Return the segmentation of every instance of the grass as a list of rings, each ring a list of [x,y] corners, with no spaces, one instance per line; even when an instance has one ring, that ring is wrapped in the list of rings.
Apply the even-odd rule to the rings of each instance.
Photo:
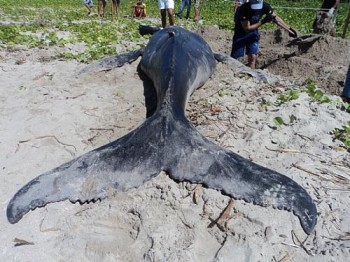
[[[54,1],[50,0],[33,0],[29,1],[19,0],[0,0],[0,48],[10,48],[17,45],[25,45],[30,48],[55,45],[62,46],[68,43],[82,42],[86,44],[86,48],[82,54],[61,53],[61,57],[68,59],[77,59],[83,62],[98,59],[104,56],[117,53],[116,46],[124,41],[131,41],[137,45],[144,45],[147,41],[138,34],[139,21],[127,17],[131,14],[131,6],[135,0],[127,0],[121,1],[121,13],[119,18],[112,22],[108,2],[107,7],[109,16],[102,20],[96,17],[87,17],[87,11],[80,0],[75,1],[69,0]],[[285,9],[281,7],[297,7],[318,8],[320,4],[318,0],[302,1],[270,0],[271,4],[277,13],[283,17],[288,23],[302,34],[310,33],[312,22],[315,16],[315,10]],[[203,1],[201,7],[202,23],[210,25],[218,25],[221,29],[233,30],[233,16],[232,1],[220,0]],[[160,25],[160,17],[157,0],[146,0],[148,17],[154,18],[150,20],[146,19],[144,23]],[[337,33],[341,35],[348,5],[342,3],[339,7],[339,14],[337,20]],[[192,21],[181,20],[175,20],[191,30],[199,26]],[[63,39],[57,36],[58,31],[70,32],[70,37]],[[136,47],[126,45],[124,51],[128,51]],[[175,12],[179,7],[180,0],[175,1]],[[95,12],[97,11],[97,0],[94,0]],[[264,28],[276,27],[270,24]],[[350,38],[349,33],[346,37]]]
[[[116,47],[125,43],[125,51],[135,50],[137,46],[146,45],[147,38],[141,37],[138,32],[139,21],[130,18],[131,6],[134,2],[133,0],[122,0],[120,17],[112,22],[108,3],[107,7],[108,17],[102,20],[96,17],[87,17],[87,11],[81,1],[63,0],[58,1],[46,0],[0,0],[0,49],[18,48],[22,45],[28,48],[43,48],[54,45],[63,47],[69,43],[85,43],[85,49],[79,53],[72,53],[68,51],[62,51],[59,56],[65,59],[76,59],[82,62],[87,62],[98,59],[107,55],[118,53]],[[315,0],[305,1],[269,0],[276,13],[301,34],[311,33],[311,27],[317,10],[310,10],[301,8],[319,8],[321,1]],[[233,2],[224,0],[212,0],[208,1],[202,0],[201,9],[202,23],[208,25],[216,25],[225,30],[232,30],[234,26],[233,21]],[[316,87],[315,82],[310,80],[306,84],[306,92],[315,102],[324,103],[331,103],[330,99],[320,90]],[[160,17],[157,0],[146,0],[148,17],[152,18],[142,21],[148,24],[160,25]],[[343,3],[339,5],[336,28],[337,35],[341,36],[349,5]],[[349,123],[333,131],[335,138],[343,142],[348,150],[350,145],[349,130]],[[278,97],[279,103],[284,103],[298,98],[300,93],[296,90],[290,90]],[[176,20],[176,22],[189,29],[194,29],[199,26],[192,21],[184,20]],[[276,126],[286,125],[286,121],[279,116],[273,120]],[[340,105],[342,109],[349,112],[350,108],[349,104],[344,103]],[[298,119],[292,114],[289,118],[289,125]],[[60,37],[58,32],[68,32],[67,37]],[[268,23],[264,28],[271,28],[276,26]],[[179,0],[176,0],[175,11],[179,8]],[[94,0],[96,13],[97,0]],[[346,36],[350,40],[349,31]],[[283,7],[291,7],[296,9],[285,8]],[[135,45],[129,45],[130,41]]]

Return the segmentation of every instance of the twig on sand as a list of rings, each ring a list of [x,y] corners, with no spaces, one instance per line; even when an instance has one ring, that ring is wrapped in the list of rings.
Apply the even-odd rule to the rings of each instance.
[[[68,97],[70,96],[68,96],[64,98],[68,100],[69,99],[75,99],[81,96],[83,96],[87,94],[85,93],[80,93],[82,94],[77,94],[79,95]]]
[[[52,135],[44,135],[46,136],[41,136],[25,140],[20,140],[18,143],[18,145],[24,143],[34,140],[44,139],[49,138],[53,138],[58,143],[62,145],[67,146],[73,147],[76,152],[77,152],[77,150],[75,146],[70,144],[68,144],[61,142],[59,139],[58,140],[56,136]],[[16,152],[18,151],[19,147],[19,145],[16,150]]]
[[[316,157],[318,156],[315,155],[307,152],[303,152],[295,149],[281,148],[283,149],[273,149],[266,146],[265,147],[267,150],[279,152],[284,153],[300,153],[310,155]]]
[[[350,184],[350,179],[344,176],[333,171],[326,168],[316,168],[320,171],[325,174],[330,174],[334,180],[336,182],[343,185],[346,184]]]
[[[304,153],[300,151],[295,149],[273,149],[266,146],[265,147],[266,149],[272,151],[274,151],[284,153]]]
[[[315,256],[315,254],[314,254],[309,250],[306,248],[304,244],[308,238],[308,236],[306,237],[304,241],[300,241],[300,240],[297,236],[295,232],[293,230],[291,231],[293,240],[294,240],[294,237],[299,243],[300,247],[302,247],[307,254],[311,256]]]
[[[295,253],[290,254],[288,253],[280,259],[278,261],[273,255],[273,258],[275,262],[287,262],[291,260],[292,258],[293,260],[294,254]]]
[[[114,133],[114,129],[112,128],[89,128],[90,131],[110,131]]]
[[[325,181],[332,181],[329,179],[325,178],[319,174],[316,173],[306,169],[294,163],[293,162],[292,167],[294,167],[305,172],[315,176]]]
[[[345,192],[349,192],[350,190],[350,188],[335,188],[323,186],[322,187],[326,192],[327,193],[329,191],[334,191]]]
[[[281,242],[281,244],[288,246],[294,247],[295,248],[299,248],[299,246],[294,244],[284,243],[286,242]]]
[[[215,258],[217,258],[219,254],[219,253],[224,246],[227,240],[228,236],[226,233],[224,240],[222,241],[224,242],[222,242],[220,247],[217,251],[214,257]]]
[[[338,236],[340,237],[333,237],[335,238],[331,237],[323,236],[322,237],[332,240],[341,241],[346,241],[350,240],[350,232],[345,232],[345,234],[343,235]]]
[[[331,178],[327,178],[319,174],[306,169],[294,163],[293,162],[292,166],[298,169],[308,173],[317,177],[324,181],[333,182],[331,183],[337,184],[342,186],[349,185],[350,182],[349,179],[341,175],[335,173],[327,169],[318,168],[318,170],[322,171],[324,173],[332,173],[331,176],[332,174]],[[350,190],[350,186],[343,188],[332,188],[322,187],[325,189],[331,190],[348,191]]]

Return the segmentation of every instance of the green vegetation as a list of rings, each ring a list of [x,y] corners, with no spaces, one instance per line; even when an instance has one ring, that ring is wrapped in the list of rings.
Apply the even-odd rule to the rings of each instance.
[[[84,62],[98,59],[107,55],[117,53],[117,46],[124,43],[125,51],[135,50],[137,46],[146,45],[147,37],[141,37],[138,32],[138,27],[140,23],[160,25],[160,17],[157,0],[146,0],[148,17],[140,22],[130,18],[132,4],[134,0],[122,0],[120,17],[112,22],[108,1],[107,12],[107,18],[100,19],[96,16],[92,17],[87,16],[87,12],[80,0],[75,1],[67,0],[56,1],[42,0],[0,0],[0,48],[11,50],[11,48],[19,48],[23,45],[27,48],[54,46],[64,47],[68,44],[82,43],[84,47],[81,52],[62,51],[58,56],[65,59],[75,59]],[[316,0],[305,1],[269,0],[276,13],[301,34],[311,33],[312,24],[316,13],[312,8],[319,8],[322,1]],[[211,0],[209,1],[202,1],[201,10],[202,19],[201,23],[209,25],[217,25],[222,29],[232,30],[234,26],[233,21],[233,2],[225,0]],[[319,103],[334,103],[345,111],[350,112],[350,104],[332,100],[317,88],[316,81],[308,80],[305,87],[309,96]],[[333,132],[335,138],[343,142],[346,148],[350,149],[350,121],[342,128],[336,128]],[[338,11],[336,31],[339,37],[342,32],[347,13],[348,4],[340,3]],[[280,95],[276,104],[281,104],[299,98],[300,90],[291,89]],[[288,123],[279,116],[273,119],[274,124],[278,127],[289,124],[293,124],[297,119],[294,115],[290,115]],[[176,20],[177,23],[190,29],[196,29],[199,25],[190,20]],[[270,101],[265,101],[260,105],[263,110],[274,104]],[[219,92],[219,96],[234,95],[230,91],[224,89]],[[175,12],[179,9],[180,0],[175,0]],[[277,26],[268,23],[265,28],[272,28]],[[97,0],[94,0],[95,12],[97,11]],[[346,38],[350,38],[349,31]],[[19,89],[26,89],[22,85]]]
[[[330,103],[331,101],[331,99],[327,96],[325,95],[323,91],[317,88],[317,86],[316,81],[308,79],[306,82],[306,88],[308,95],[316,101],[322,103]]]
[[[273,120],[273,123],[278,127],[279,127],[285,124],[283,118],[278,116],[279,117],[275,117]]]
[[[341,102],[341,109],[345,110],[345,111],[350,113],[350,104],[345,102]]]
[[[299,90],[295,89],[291,89],[285,92],[285,93],[280,95],[278,98],[278,100],[282,103],[288,102],[289,101],[298,99],[300,94]]]
[[[286,123],[282,117],[278,116],[274,118],[273,119],[273,123],[278,127],[280,127],[284,125],[289,125],[287,124],[291,125],[297,120],[296,116],[292,114],[293,115],[289,115],[289,123]]]
[[[342,101],[340,99],[332,100],[321,90],[317,88],[317,83],[316,81],[311,79],[307,79],[305,83],[305,86],[307,94],[315,101],[321,103],[328,103],[333,105],[345,111],[350,113],[350,104]]]
[[[146,39],[140,36],[138,32],[139,23],[134,20],[127,18],[120,18],[112,22],[110,17],[102,20],[97,17],[88,17],[85,8],[80,1],[70,1],[66,0],[60,1],[36,0],[32,1],[2,1],[0,5],[2,14],[0,28],[0,48],[13,48],[22,45],[30,48],[52,46],[64,46],[69,43],[83,43],[85,47],[80,53],[64,52],[58,54],[61,58],[70,59],[77,59],[83,62],[95,60],[108,55],[117,53],[116,46],[125,42],[125,51],[134,50],[139,45],[144,45]],[[131,46],[126,43],[131,40],[135,44]],[[125,2],[122,8],[126,9]],[[126,11],[130,11],[130,8],[124,12],[126,16]]]
[[[0,48],[10,48],[20,44],[28,47],[63,46],[67,44],[81,42],[87,46],[81,54],[75,54],[63,51],[60,56],[67,59],[77,59],[83,61],[94,60],[107,55],[117,53],[116,45],[131,39],[136,45],[144,45],[147,40],[138,34],[139,21],[129,18],[134,0],[127,0],[121,1],[121,17],[112,22],[108,3],[107,9],[108,17],[102,20],[97,17],[88,17],[87,12],[80,0],[75,1],[67,0],[56,1],[42,0],[33,0],[29,1],[19,0],[0,0],[1,21],[0,26]],[[310,33],[312,24],[316,11],[305,9],[287,9],[283,7],[310,8],[317,8],[321,5],[319,0],[303,1],[271,0],[270,2],[277,13],[283,17],[288,23],[302,34]],[[201,12],[203,18],[202,23],[210,25],[217,25],[221,28],[231,30],[233,26],[233,1],[221,0],[211,0],[209,1],[202,1]],[[141,22],[143,23],[160,25],[160,17],[157,0],[146,0],[148,16],[153,19],[147,19]],[[337,34],[341,34],[346,14],[346,4],[340,4],[337,20]],[[192,29],[199,26],[191,20],[178,20],[175,22]],[[58,32],[69,32],[70,36],[63,38],[59,37]],[[135,46],[125,45],[126,50],[135,49]],[[180,1],[176,0],[175,11],[178,9]],[[271,28],[276,26],[269,23],[265,28]],[[95,11],[97,11],[97,1],[95,0]]]
[[[335,138],[336,139],[344,143],[344,147],[348,150],[350,150],[350,121],[348,121],[346,125],[345,125],[341,128],[335,128],[332,132]]]
[[[227,88],[222,88],[224,89],[220,89],[218,92],[218,94],[220,97],[227,96],[234,96],[234,95],[233,91]]]

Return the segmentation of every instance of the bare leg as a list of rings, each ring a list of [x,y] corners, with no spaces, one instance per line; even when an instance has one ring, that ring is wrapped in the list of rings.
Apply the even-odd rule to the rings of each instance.
[[[105,11],[106,1],[104,0],[98,0],[98,16],[100,17],[105,16]]]
[[[91,14],[92,12],[92,8],[91,8],[87,5],[84,6],[87,8],[88,12],[88,14]]]
[[[114,21],[114,15],[115,5],[113,0],[111,0],[110,3],[111,3],[111,7],[112,21]]]
[[[200,17],[200,15],[199,8],[195,6],[194,8],[195,14],[194,21],[199,21]]]
[[[107,1],[105,0],[103,0],[103,16],[106,17],[106,7]]]
[[[168,14],[169,18],[169,22],[170,26],[174,25],[175,21],[174,14],[174,9],[167,9]]]
[[[248,65],[251,69],[255,69],[256,67],[257,55],[253,54],[248,54]]]
[[[161,19],[162,27],[165,28],[166,24],[166,9],[162,9],[160,10],[161,14]]]
[[[119,12],[120,8],[118,3],[116,3],[116,16],[118,17],[119,16]]]

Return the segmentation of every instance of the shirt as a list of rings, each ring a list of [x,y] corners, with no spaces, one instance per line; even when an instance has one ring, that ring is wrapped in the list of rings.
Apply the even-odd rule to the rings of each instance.
[[[242,35],[246,33],[241,24],[242,21],[246,21],[249,20],[250,24],[255,24],[259,22],[263,15],[270,14],[274,13],[272,8],[269,3],[264,2],[263,5],[262,9],[258,10],[254,10],[250,8],[250,3],[248,2],[249,3],[245,3],[239,7],[238,7],[234,17],[235,25],[235,30],[234,28],[235,34],[237,34]]]
[[[336,2],[336,0],[324,0],[322,4],[321,9],[328,9],[328,10],[332,8]]]

